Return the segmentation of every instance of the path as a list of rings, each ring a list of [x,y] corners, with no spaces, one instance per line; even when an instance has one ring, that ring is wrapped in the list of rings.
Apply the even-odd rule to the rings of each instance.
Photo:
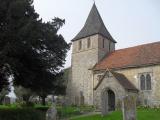
[[[100,112],[91,112],[77,116],[69,118],[68,119],[68,120],[78,118],[88,116],[98,114],[100,114]]]

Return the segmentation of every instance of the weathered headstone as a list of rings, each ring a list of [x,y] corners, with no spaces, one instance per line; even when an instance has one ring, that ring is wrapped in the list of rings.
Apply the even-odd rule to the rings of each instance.
[[[103,92],[101,98],[102,96],[101,101],[102,99],[101,104],[101,108],[102,116],[107,115],[109,111],[108,110],[108,93],[105,91]]]
[[[47,111],[46,116],[46,120],[57,120],[57,111],[55,105],[52,105]]]
[[[123,120],[136,120],[136,97],[132,96],[128,95],[130,96],[125,96],[122,101],[122,106],[123,116]]]
[[[7,96],[5,97],[3,102],[5,103],[3,104],[7,104],[6,105],[11,103],[11,101],[10,97]]]

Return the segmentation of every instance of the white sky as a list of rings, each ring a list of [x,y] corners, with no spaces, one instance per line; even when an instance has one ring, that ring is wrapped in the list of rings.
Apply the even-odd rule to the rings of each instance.
[[[160,41],[160,0],[97,0],[96,5],[104,22],[106,26],[106,27],[112,36],[117,42],[116,47],[116,49],[124,48],[141,44],[153,42],[158,41]],[[63,27],[59,32],[59,33],[63,35],[66,41],[68,42],[80,31],[84,24],[86,20],[91,8],[93,4],[93,0],[34,0],[34,4],[36,12],[40,14],[40,16],[44,21],[48,21],[55,17],[59,17],[65,19],[66,23]],[[70,66],[71,52],[69,52],[68,55],[65,67],[66,67]]]

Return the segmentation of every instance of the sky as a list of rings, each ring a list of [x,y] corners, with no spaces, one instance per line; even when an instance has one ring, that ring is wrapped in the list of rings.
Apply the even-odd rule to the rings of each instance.
[[[96,5],[103,20],[106,27],[114,39],[117,41],[116,48],[117,49],[125,48],[134,46],[153,42],[160,41],[160,0],[95,0]],[[36,11],[44,21],[49,21],[53,19],[54,17],[58,17],[64,19],[65,19],[66,22],[59,32],[59,34],[62,34],[65,39],[68,43],[75,37],[84,25],[93,4],[93,0],[34,0],[34,7]],[[66,60],[65,68],[70,66],[71,62],[71,49],[68,53]]]

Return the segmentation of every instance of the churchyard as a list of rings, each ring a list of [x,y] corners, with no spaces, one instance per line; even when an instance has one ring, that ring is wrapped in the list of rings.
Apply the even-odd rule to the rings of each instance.
[[[159,92],[160,87],[159,83],[160,61],[160,56],[159,52],[160,46],[160,42],[158,42],[146,45],[139,45],[142,47],[132,47],[119,50],[115,49],[115,44],[117,43],[107,30],[94,1],[93,6],[84,26],[80,32],[72,40],[68,42],[62,33],[58,32],[65,23],[65,19],[54,17],[46,21],[41,16],[34,8],[34,0],[2,0],[0,3],[0,82],[0,120],[160,120],[160,100]],[[72,44],[71,66],[68,68],[64,68],[66,60],[67,54],[71,48]],[[71,34],[71,29],[67,28],[67,34]],[[15,100],[9,99],[15,95]],[[145,107],[139,106],[138,101]],[[67,21],[68,23],[79,24],[78,22],[74,23]],[[72,15],[67,15],[69,16],[73,19]],[[56,8],[60,8],[57,4]]]
[[[139,108],[137,111],[137,120],[159,120],[160,118],[160,109],[152,108],[154,109],[148,108]],[[70,120],[123,120],[122,112],[120,111],[116,111],[111,113],[110,114],[103,117],[99,114],[89,116],[81,117],[73,119]]]
[[[57,106],[58,114],[59,118],[56,120],[123,120],[122,110],[121,112],[120,110],[109,113],[108,115],[102,116],[101,113],[95,112],[94,112],[95,110],[93,106],[78,106],[80,107],[72,106]],[[14,104],[10,105],[0,105],[0,120],[40,120],[46,120],[46,112],[50,105],[43,106],[38,104],[31,107],[22,107],[17,104]],[[142,107],[138,107],[136,112],[137,116],[137,120],[159,120],[160,116],[160,108],[154,108]]]
[[[45,106],[39,104],[35,104],[31,106],[24,106],[17,103],[13,104],[7,105],[0,105],[0,120],[32,120],[46,120],[46,113],[48,109],[49,109],[51,105],[49,104]],[[57,115],[56,115],[58,120],[65,119],[69,119],[73,117],[79,116],[87,113],[95,111],[93,106],[82,106],[76,107],[78,106],[66,106],[56,105]]]
[[[97,108],[93,106],[83,105],[71,105],[67,104],[65,97],[56,97],[58,98],[52,100],[51,98],[46,101],[46,105],[42,105],[40,100],[35,102],[33,101],[26,104],[24,101],[16,101],[13,103],[5,103],[0,105],[0,120],[51,120],[152,120],[159,120],[160,116],[160,108],[157,106],[152,107],[152,108],[148,106],[144,107],[136,105],[136,97],[135,97],[131,95],[127,95],[127,96],[122,97],[122,101],[121,106],[114,111],[110,111],[108,107],[109,106],[102,105],[102,109],[97,109]]]

